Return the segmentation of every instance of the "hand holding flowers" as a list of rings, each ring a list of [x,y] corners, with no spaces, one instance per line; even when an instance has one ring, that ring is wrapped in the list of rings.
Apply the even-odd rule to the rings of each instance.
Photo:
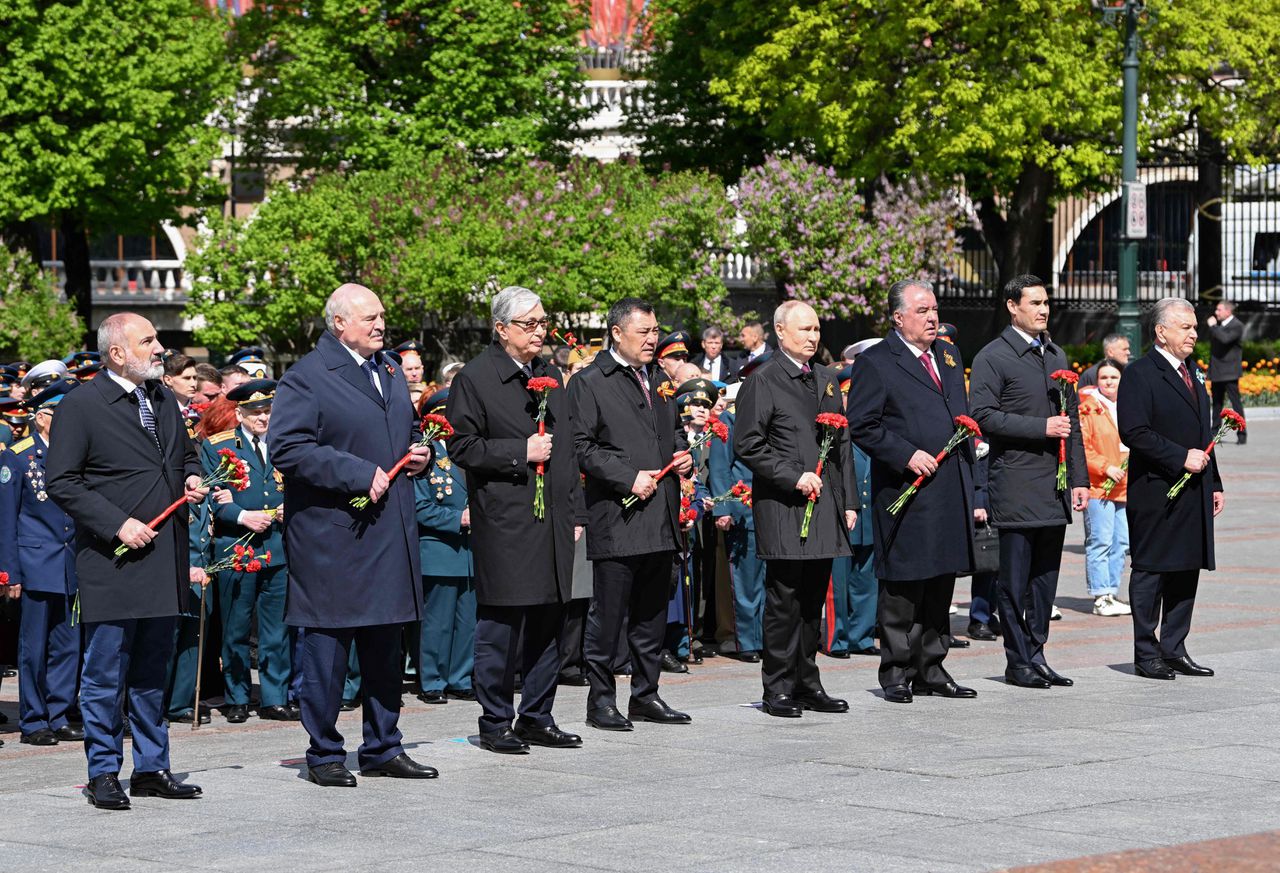
[[[1223,409],[1219,426],[1213,438],[1205,450],[1205,456],[1210,455],[1218,442],[1230,431],[1242,432],[1246,430],[1245,419],[1238,413],[1230,409]],[[1179,495],[1191,477],[1191,473],[1187,471],[1167,493],[1167,498],[1172,501]]]
[[[417,454],[414,450],[427,447],[436,439],[446,439],[453,435],[453,429],[444,416],[432,413],[423,416],[421,438],[411,445],[410,449],[392,468],[388,473],[381,474],[385,481],[376,475],[371,495],[376,492],[379,498],[388,489],[391,482]],[[349,504],[358,509],[367,508],[375,499],[370,496],[362,495],[351,500]]]
[[[961,415],[954,418],[956,430],[943,449],[935,457],[935,462],[941,464],[952,451],[962,442],[972,437],[981,437],[981,431],[975,420],[968,416]],[[922,473],[914,481],[894,502],[888,509],[889,515],[897,515],[907,504],[916,493],[926,477]]]
[[[185,504],[198,502],[206,496],[210,488],[221,485],[228,485],[240,492],[249,486],[248,467],[229,449],[222,449],[218,451],[219,465],[213,472],[194,482],[194,476],[188,478],[183,497],[171,504],[143,528],[135,524],[129,524],[135,519],[130,519],[122,526],[118,535],[122,542],[114,553],[116,557],[122,557],[130,550],[144,546],[154,538],[156,530],[172,513]]]

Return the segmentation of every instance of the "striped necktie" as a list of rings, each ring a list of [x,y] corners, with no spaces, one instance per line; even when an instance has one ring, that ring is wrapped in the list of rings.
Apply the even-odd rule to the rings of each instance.
[[[144,386],[138,386],[133,392],[139,402],[140,420],[142,425],[152,437],[158,449],[161,449],[156,420],[147,400]]]

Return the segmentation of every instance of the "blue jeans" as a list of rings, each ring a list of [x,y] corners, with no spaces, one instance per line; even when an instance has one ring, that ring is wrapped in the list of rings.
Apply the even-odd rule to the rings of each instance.
[[[1118,593],[1126,554],[1129,547],[1129,535],[1124,503],[1091,498],[1087,506],[1088,529],[1086,537],[1086,561],[1089,595],[1094,598],[1108,594],[1114,595]]]

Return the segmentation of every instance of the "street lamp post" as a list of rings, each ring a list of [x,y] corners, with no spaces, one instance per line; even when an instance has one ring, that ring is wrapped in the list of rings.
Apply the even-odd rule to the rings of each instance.
[[[1105,22],[1111,23],[1123,15],[1125,27],[1123,60],[1122,205],[1121,242],[1117,287],[1118,332],[1127,338],[1134,349],[1141,348],[1137,291],[1138,241],[1146,238],[1146,187],[1138,183],[1137,163],[1138,85],[1138,21],[1145,9],[1145,0],[1092,0],[1094,8],[1102,12]]]

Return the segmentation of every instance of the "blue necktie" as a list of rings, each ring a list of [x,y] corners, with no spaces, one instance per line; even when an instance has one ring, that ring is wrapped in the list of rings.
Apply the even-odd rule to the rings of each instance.
[[[152,437],[158,449],[161,449],[156,420],[148,403],[144,387],[138,386],[133,393],[138,399],[141,423]]]
[[[362,367],[368,374],[375,390],[381,397],[382,393],[382,389],[377,372],[377,365],[372,358],[364,362]]]

